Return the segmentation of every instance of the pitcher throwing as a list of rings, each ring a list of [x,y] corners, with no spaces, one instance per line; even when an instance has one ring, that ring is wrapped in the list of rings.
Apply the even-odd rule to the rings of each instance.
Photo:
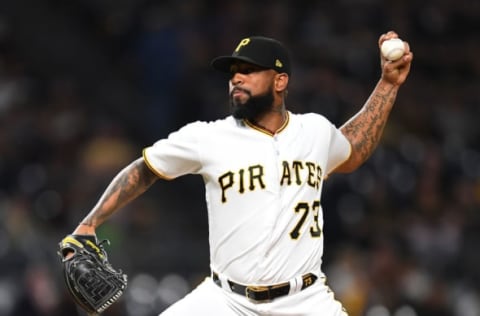
[[[321,270],[323,250],[323,216],[321,193],[324,180],[334,173],[343,173],[355,171],[372,153],[378,144],[399,89],[408,76],[413,56],[406,41],[404,55],[396,61],[388,61],[379,52],[381,76],[370,96],[359,112],[338,128],[321,115],[316,113],[300,114],[289,112],[285,100],[292,70],[290,58],[284,46],[277,40],[259,36],[253,36],[240,40],[231,55],[218,57],[212,61],[212,67],[229,74],[229,92],[232,115],[213,122],[193,122],[144,149],[143,156],[130,164],[114,178],[96,205],[76,228],[72,235],[95,235],[95,229],[116,211],[143,193],[158,179],[171,179],[188,174],[199,174],[204,178],[208,213],[211,275],[189,294],[165,310],[161,315],[220,315],[225,316],[248,315],[297,315],[342,316],[347,314],[325,282],[325,276]],[[392,31],[378,37],[378,51],[385,40],[399,37]]]

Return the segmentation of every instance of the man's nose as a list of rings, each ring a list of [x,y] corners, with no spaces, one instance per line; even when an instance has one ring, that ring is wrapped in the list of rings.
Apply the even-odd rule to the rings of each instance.
[[[230,79],[232,84],[235,86],[236,85],[243,83],[244,79],[244,77],[241,73],[237,72],[233,74],[231,79]]]

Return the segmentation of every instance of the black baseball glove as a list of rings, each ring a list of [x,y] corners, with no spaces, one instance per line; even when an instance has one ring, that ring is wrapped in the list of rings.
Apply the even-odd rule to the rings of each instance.
[[[99,243],[94,235],[67,235],[59,244],[59,249],[58,253],[62,261],[64,273],[64,279],[71,295],[77,304],[91,315],[95,315],[104,311],[111,305],[118,300],[125,290],[127,285],[127,276],[120,270],[115,270],[108,261],[107,254],[103,246],[109,240],[105,240]]]

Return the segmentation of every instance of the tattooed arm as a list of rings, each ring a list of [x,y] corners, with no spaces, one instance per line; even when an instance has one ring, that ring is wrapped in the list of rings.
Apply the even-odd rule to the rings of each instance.
[[[119,172],[109,185],[97,203],[87,216],[86,216],[75,230],[73,234],[86,234],[88,235],[95,234],[95,229],[116,211],[146,191],[158,178],[148,167],[144,162],[143,158],[139,158]]]
[[[408,44],[405,41],[406,50],[404,56],[395,62],[387,61],[382,55],[381,60],[382,73],[381,78],[365,104],[360,111],[345,123],[340,129],[349,141],[351,145],[351,154],[348,160],[338,167],[334,172],[352,172],[365,162],[370,156],[378,145],[389,115],[393,107],[399,88],[404,82],[408,75],[413,57]],[[380,36],[378,43],[379,47],[385,40],[398,37],[395,32],[391,31]]]

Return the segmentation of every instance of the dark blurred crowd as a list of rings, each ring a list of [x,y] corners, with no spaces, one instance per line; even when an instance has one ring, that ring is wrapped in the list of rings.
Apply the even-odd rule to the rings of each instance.
[[[480,224],[479,217],[480,195],[480,38],[480,2],[475,0],[378,1],[374,0],[304,1],[244,1],[50,0],[0,0],[0,316],[83,315],[67,296],[56,245],[90,210],[114,175],[132,160],[140,156],[142,149],[188,122],[196,120],[214,120],[228,114],[226,77],[211,70],[208,62],[217,55],[228,54],[241,38],[256,34],[276,37],[290,48],[294,64],[287,106],[293,112],[319,112],[339,126],[362,106],[380,75],[377,41],[380,34],[392,29],[409,42],[415,56],[410,76],[400,93],[378,150],[362,168],[353,174],[333,176],[326,182],[323,195],[325,246],[324,265],[329,284],[352,316],[480,316]],[[189,176],[168,182],[160,181],[142,197],[123,209],[97,231],[99,237],[110,239],[110,261],[129,275],[130,285],[121,301],[103,314],[121,316],[154,316],[194,287],[209,271],[207,217],[201,178]]]

